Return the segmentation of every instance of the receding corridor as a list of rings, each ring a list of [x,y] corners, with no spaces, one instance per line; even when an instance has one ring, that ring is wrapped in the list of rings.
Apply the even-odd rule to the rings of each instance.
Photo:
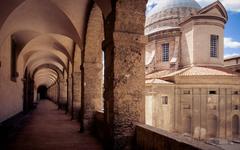
[[[9,144],[7,149],[16,150],[57,150],[101,150],[102,148],[101,144],[93,137],[87,133],[79,133],[79,124],[75,121],[71,121],[69,116],[65,115],[65,112],[61,110],[57,110],[57,106],[49,100],[43,100],[39,102],[37,108],[33,112],[27,121],[26,126],[21,130],[17,133],[16,140]]]

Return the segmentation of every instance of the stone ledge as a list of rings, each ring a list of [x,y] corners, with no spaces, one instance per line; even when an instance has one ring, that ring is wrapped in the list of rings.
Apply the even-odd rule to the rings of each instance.
[[[166,150],[170,149],[179,150],[220,150],[217,147],[193,140],[183,137],[176,133],[172,133],[159,129],[147,125],[141,124],[136,124],[136,145],[138,150],[143,150],[147,149],[156,150]]]

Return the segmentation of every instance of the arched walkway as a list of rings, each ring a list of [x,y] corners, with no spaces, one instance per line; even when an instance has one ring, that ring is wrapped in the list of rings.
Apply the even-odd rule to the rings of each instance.
[[[145,80],[144,76],[145,38],[144,33],[145,11],[147,0],[132,0],[112,1],[108,0],[104,1],[74,0],[69,1],[63,0],[24,0],[20,3],[10,2],[3,0],[4,5],[0,5],[4,13],[0,15],[0,84],[5,86],[0,86],[0,96],[2,100],[0,104],[0,123],[23,111],[29,112],[34,107],[37,100],[38,87],[42,86],[46,86],[47,90],[47,97],[57,104],[59,109],[64,109],[66,114],[79,121],[78,130],[80,126],[81,132],[87,132],[93,127],[96,111],[104,108],[104,113],[102,118],[104,127],[100,130],[104,132],[104,139],[109,149],[129,149],[132,145],[131,141],[134,137],[135,126],[137,122],[144,123],[145,119],[144,85]],[[22,132],[24,136],[18,140],[24,139],[26,144],[35,143],[41,146],[41,142],[48,138],[52,141],[52,138],[47,137],[47,131],[40,132],[44,125],[50,129],[57,128],[66,122],[57,121],[58,116],[53,117],[56,113],[48,110],[48,106],[45,102],[41,102],[38,109],[33,113],[33,117],[25,128],[31,128]],[[65,127],[61,127],[56,133],[61,137],[64,133]],[[61,142],[74,135],[68,135],[66,132],[65,138],[59,140],[60,146]],[[42,111],[42,106],[47,107],[46,110]],[[35,149],[33,144],[29,149]],[[33,136],[28,132],[32,130]],[[24,143],[19,142],[19,147]],[[46,116],[45,120],[41,115]],[[10,93],[15,90],[15,94]],[[37,127],[31,130],[33,126]],[[44,138],[40,138],[42,134]]]
[[[57,110],[57,106],[52,102],[47,100],[42,100],[39,104],[36,110],[27,118],[26,122],[26,126],[17,133],[16,141],[10,142],[6,149],[9,150],[17,150],[15,149],[24,150],[51,150],[55,149],[60,150],[101,150],[102,148],[101,144],[93,137],[86,133],[79,134],[79,124],[75,121],[71,121],[67,115],[62,111]]]

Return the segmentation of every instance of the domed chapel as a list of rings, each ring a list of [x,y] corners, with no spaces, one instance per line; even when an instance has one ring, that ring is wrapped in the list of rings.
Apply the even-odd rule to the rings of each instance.
[[[155,127],[163,129],[172,132],[176,132],[182,134],[186,134],[196,139],[221,138],[228,139],[239,138],[240,94],[240,79],[239,74],[228,69],[224,68],[224,27],[228,19],[228,15],[224,7],[221,2],[217,1],[203,8],[194,0],[161,0],[154,5],[151,10],[148,10],[146,14],[145,33],[148,39],[146,47],[145,73],[146,83],[146,123]]]

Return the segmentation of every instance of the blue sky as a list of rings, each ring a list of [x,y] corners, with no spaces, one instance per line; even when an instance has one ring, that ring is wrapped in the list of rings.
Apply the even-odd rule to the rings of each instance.
[[[225,57],[228,57],[236,55],[240,55],[240,13],[232,12],[228,12],[229,18],[227,25],[226,23],[225,32]]]
[[[240,0],[220,0],[227,10],[228,11],[229,19],[225,27],[224,49],[225,58],[234,56],[239,55],[240,55]],[[217,0],[196,0],[202,7],[206,6]],[[149,0],[148,6],[149,4],[152,6],[153,6],[152,4],[157,2],[161,0]]]

